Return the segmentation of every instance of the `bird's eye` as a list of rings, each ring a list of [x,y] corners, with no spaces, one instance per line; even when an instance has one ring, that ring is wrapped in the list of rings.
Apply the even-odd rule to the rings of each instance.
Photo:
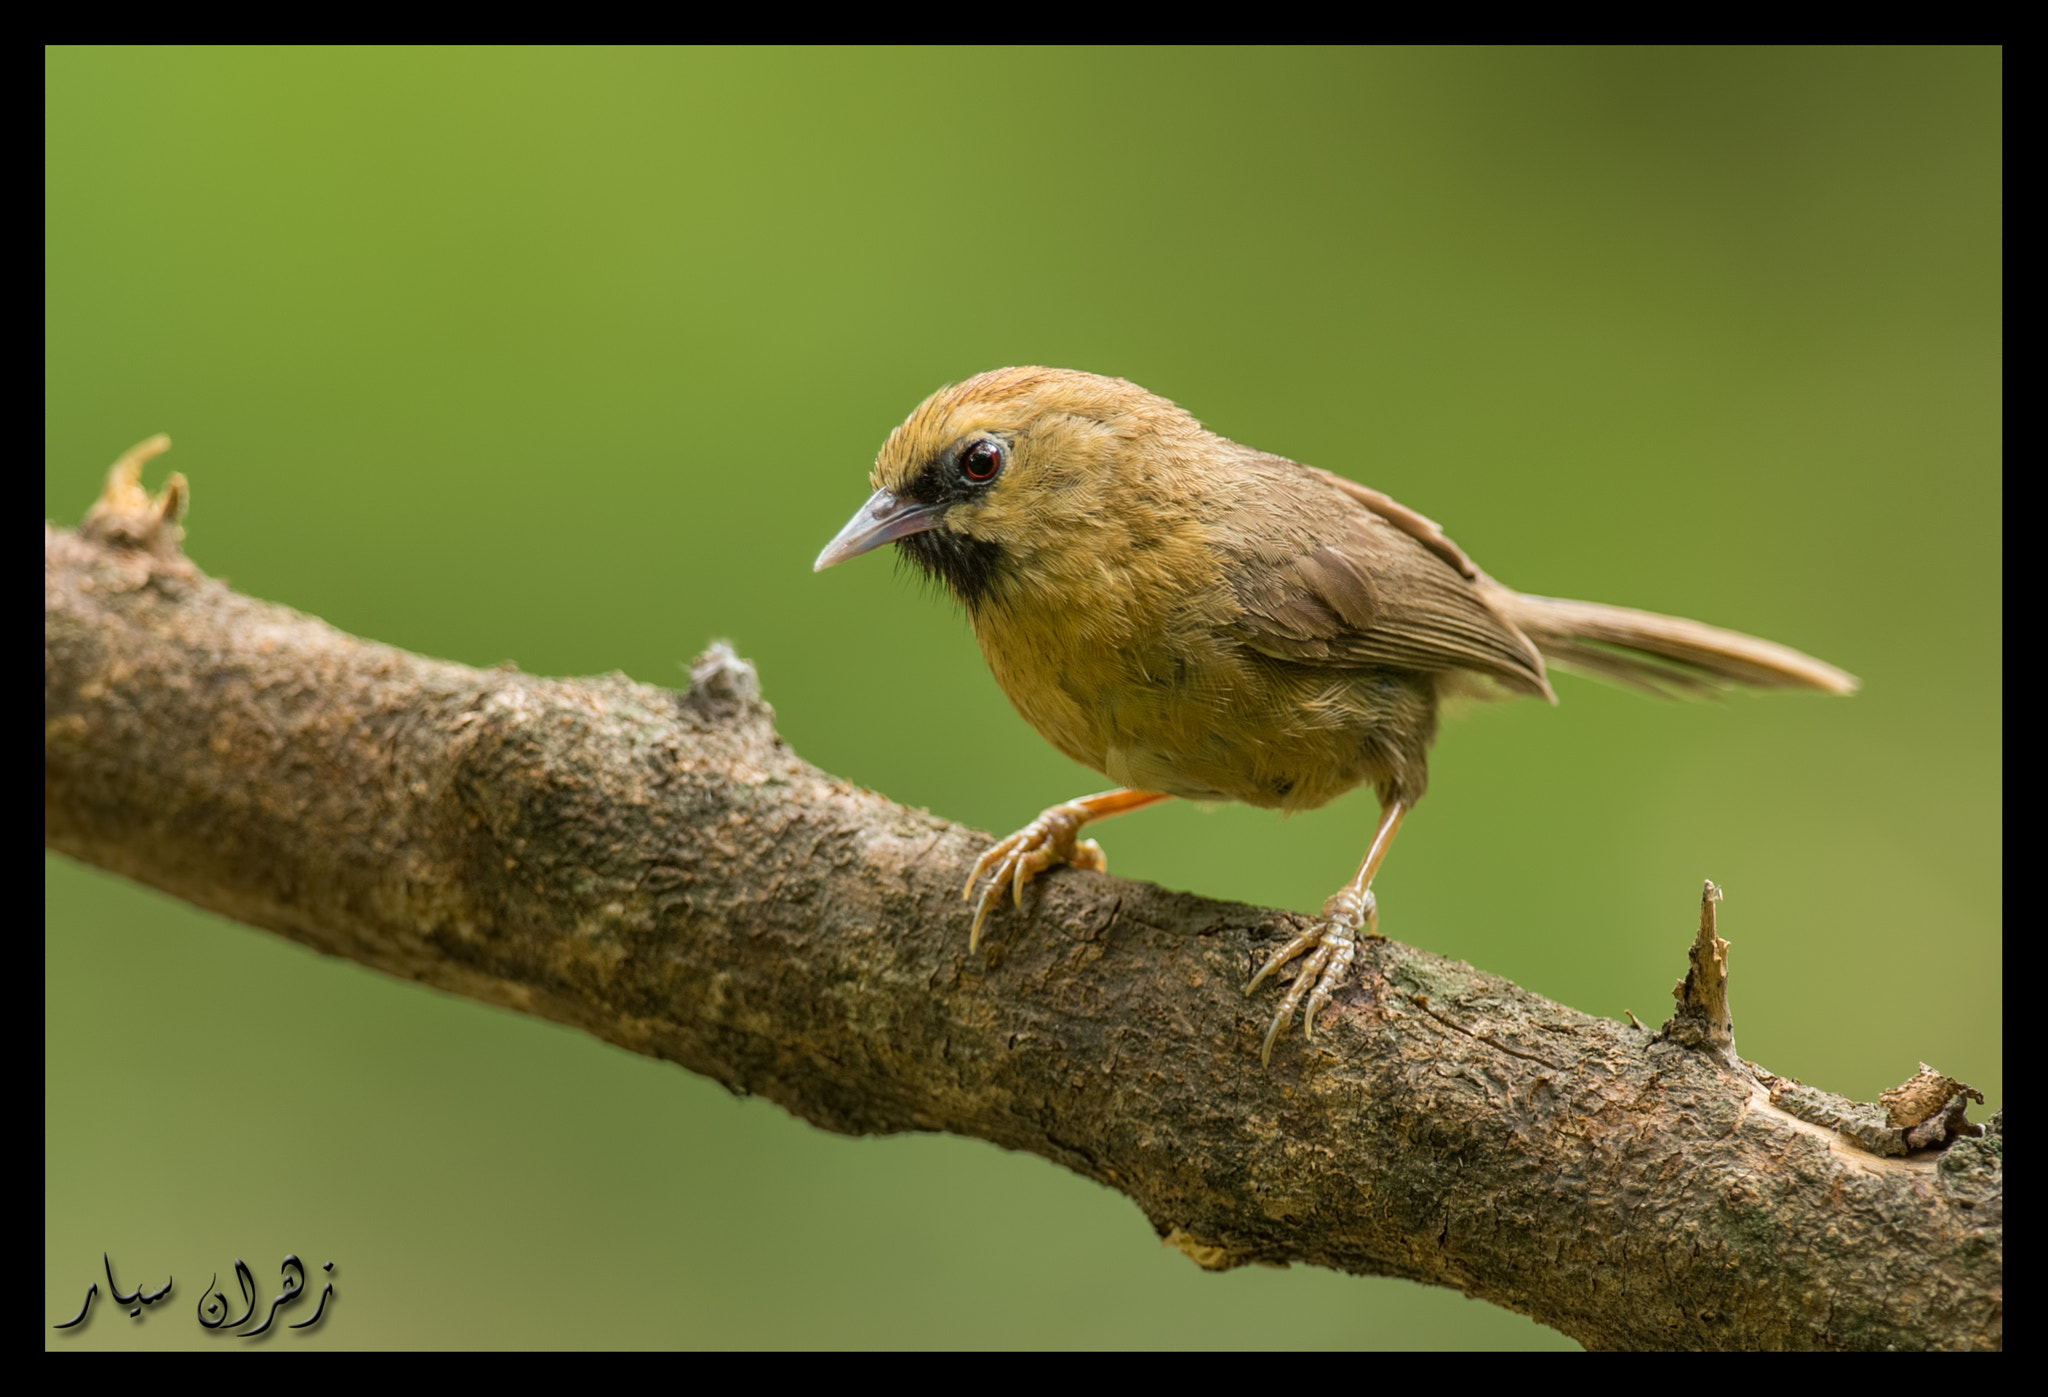
[[[1004,462],[1003,450],[999,444],[984,439],[974,443],[962,453],[959,462],[960,473],[968,480],[978,484],[993,480],[1000,471]]]

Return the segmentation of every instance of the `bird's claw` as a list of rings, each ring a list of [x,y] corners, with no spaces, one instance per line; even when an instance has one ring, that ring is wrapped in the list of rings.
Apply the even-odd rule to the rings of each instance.
[[[976,950],[984,921],[999,902],[1006,885],[1010,888],[1015,906],[1021,907],[1024,885],[1032,878],[1060,862],[1095,871],[1106,871],[1107,859],[1096,840],[1076,841],[1076,834],[1093,813],[1076,802],[1050,808],[1019,831],[997,842],[980,857],[963,887],[962,900],[972,897],[976,882],[988,876],[970,933],[970,952]]]
[[[1273,1043],[1292,1017],[1305,992],[1309,999],[1303,1015],[1304,1038],[1312,1041],[1315,1017],[1343,982],[1355,958],[1360,930],[1370,937],[1377,937],[1376,901],[1371,891],[1346,888],[1326,901],[1322,918],[1271,955],[1245,988],[1248,997],[1268,976],[1306,952],[1306,957],[1288,987],[1262,1043],[1261,1064],[1268,1067]]]

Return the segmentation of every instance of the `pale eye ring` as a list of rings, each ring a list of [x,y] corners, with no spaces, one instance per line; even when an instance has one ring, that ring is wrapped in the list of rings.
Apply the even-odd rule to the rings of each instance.
[[[999,443],[984,439],[973,443],[964,450],[959,459],[959,472],[968,481],[977,485],[989,483],[999,474],[1004,464],[1004,451]]]

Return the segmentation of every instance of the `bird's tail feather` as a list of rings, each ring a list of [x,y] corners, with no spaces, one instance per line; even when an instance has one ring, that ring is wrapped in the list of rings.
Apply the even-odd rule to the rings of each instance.
[[[1848,695],[1859,686],[1856,677],[1784,645],[1682,618],[1602,604],[1520,594],[1501,588],[1487,599],[1505,619],[1529,636],[1549,663],[1664,697],[1706,697],[1734,685],[1762,688],[1807,688]]]

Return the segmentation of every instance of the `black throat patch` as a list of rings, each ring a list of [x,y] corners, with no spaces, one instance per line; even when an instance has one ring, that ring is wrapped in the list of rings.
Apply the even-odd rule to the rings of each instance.
[[[942,523],[937,527],[897,540],[895,547],[927,576],[943,584],[962,605],[973,611],[993,595],[1008,561],[1002,545],[949,530]],[[927,464],[900,493],[903,499],[955,508],[982,494],[989,487],[962,478],[956,461],[965,441]]]
[[[941,583],[971,612],[992,595],[1007,561],[1001,545],[949,531],[942,526],[897,540],[895,547],[927,576]]]

